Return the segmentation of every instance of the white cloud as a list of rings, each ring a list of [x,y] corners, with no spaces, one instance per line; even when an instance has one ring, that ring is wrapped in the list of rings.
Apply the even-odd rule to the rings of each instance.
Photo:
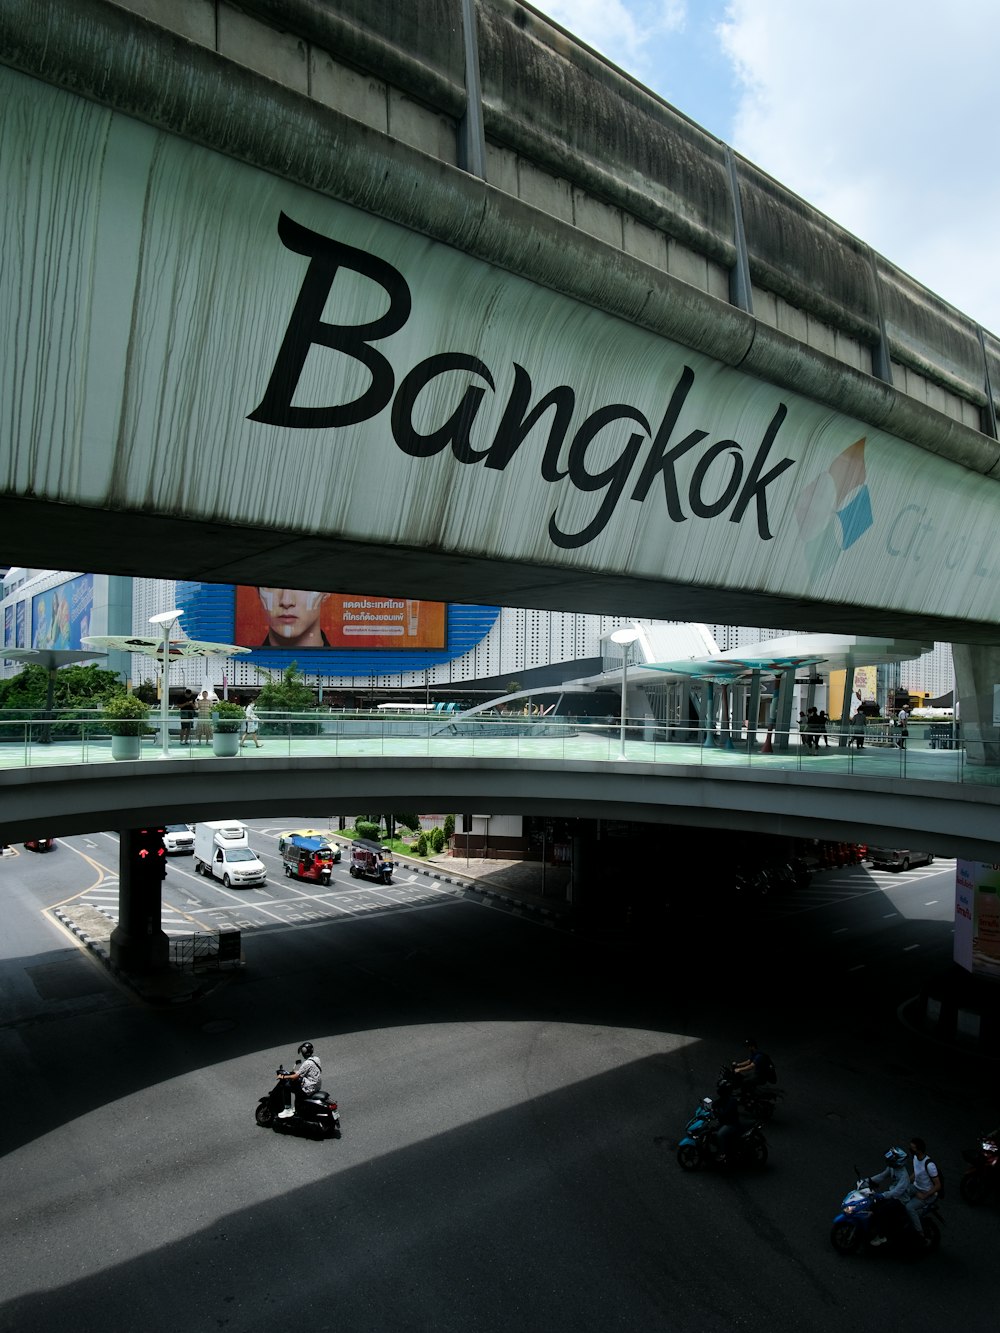
[[[655,44],[665,36],[682,31],[686,24],[687,0],[540,0],[539,7],[559,24],[640,80],[648,80],[655,68]]]
[[[960,0],[947,8],[932,0],[844,0],[821,6],[798,0],[732,0],[718,33],[743,89],[731,137],[739,152],[868,243],[923,284],[994,331],[1000,332],[1000,279],[994,259],[994,219],[1000,207],[1000,188],[993,165],[996,147],[995,62],[1000,43],[1000,7],[992,0]]]

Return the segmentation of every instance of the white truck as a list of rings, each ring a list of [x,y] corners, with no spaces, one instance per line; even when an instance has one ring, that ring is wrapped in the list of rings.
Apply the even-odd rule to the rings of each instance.
[[[247,827],[237,820],[222,820],[198,823],[195,827],[194,867],[198,873],[220,879],[226,887],[242,887],[260,885],[266,883],[266,868],[250,847]]]

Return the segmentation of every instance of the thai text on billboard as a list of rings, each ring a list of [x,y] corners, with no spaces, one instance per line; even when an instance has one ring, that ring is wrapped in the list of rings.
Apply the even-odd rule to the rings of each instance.
[[[404,598],[372,597],[294,589],[240,585],[236,587],[234,641],[241,646],[299,651],[325,648],[409,650],[418,649],[440,649],[446,646],[446,603]]]

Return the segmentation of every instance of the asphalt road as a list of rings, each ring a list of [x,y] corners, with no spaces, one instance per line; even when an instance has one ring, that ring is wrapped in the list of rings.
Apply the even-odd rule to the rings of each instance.
[[[147,1010],[43,917],[40,908],[95,886],[101,861],[114,865],[100,836],[0,863],[4,916],[0,966],[0,1034],[9,1100],[0,1124],[0,1330],[129,1329],[252,1332],[289,1319],[317,1330],[491,1333],[521,1329],[696,1333],[736,1330],[881,1330],[995,1330],[998,1209],[969,1210],[957,1196],[962,1148],[999,1118],[995,1066],[921,1041],[899,1024],[896,1011],[925,971],[950,957],[953,862],[898,875],[839,872],[749,918],[731,918],[706,895],[689,919],[642,943],[578,937],[447,895],[258,926],[245,933],[246,972],[192,1007]],[[918,1133],[926,1137],[950,1184],[941,1254],[910,1264],[882,1255],[840,1260],[828,1242],[829,1224],[858,1164],[873,1170],[884,1147]],[[673,1154],[685,1120],[750,1027],[773,1054],[787,1098],[767,1133],[772,1155],[764,1172],[729,1176],[682,1173]],[[319,1142],[256,1128],[253,1109],[303,1038],[313,1039],[344,1117],[343,1140]],[[187,885],[174,860],[167,885]]]

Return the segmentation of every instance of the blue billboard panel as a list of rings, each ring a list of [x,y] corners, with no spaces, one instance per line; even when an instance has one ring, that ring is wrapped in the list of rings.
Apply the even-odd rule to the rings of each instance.
[[[94,592],[94,575],[86,574],[70,580],[32,598],[32,647],[42,649],[82,649],[81,638],[90,634]]]

